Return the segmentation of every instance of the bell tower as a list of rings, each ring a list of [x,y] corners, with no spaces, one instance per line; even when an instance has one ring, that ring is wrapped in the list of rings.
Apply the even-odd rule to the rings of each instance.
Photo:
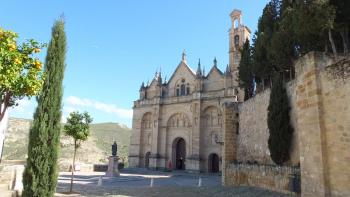
[[[238,69],[241,57],[241,53],[240,50],[243,46],[245,42],[245,41],[250,39],[250,32],[249,28],[244,25],[243,24],[242,17],[242,13],[240,10],[234,9],[231,13],[230,15],[232,23],[232,25],[229,31],[229,64],[228,68],[231,74],[232,78],[232,86],[234,87],[238,102],[239,101],[243,101],[244,99],[244,93],[243,89],[239,88],[238,73]]]
[[[242,12],[239,10],[236,10],[236,9],[232,11],[230,15],[232,23],[232,26],[229,31],[229,65],[232,72],[234,73],[237,71],[239,64],[241,56],[240,51],[240,49],[243,45],[246,40],[246,39],[250,39],[250,32],[249,28],[243,25],[242,16]]]

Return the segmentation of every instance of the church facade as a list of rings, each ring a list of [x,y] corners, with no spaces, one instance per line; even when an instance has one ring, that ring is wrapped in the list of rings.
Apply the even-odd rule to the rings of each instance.
[[[216,58],[213,62],[213,66],[206,75],[199,62],[195,72],[187,63],[185,54],[183,54],[181,60],[170,79],[167,81],[163,81],[161,73],[157,73],[151,83],[146,85],[142,84],[140,90],[140,98],[134,102],[133,111],[133,116],[132,131],[129,150],[129,167],[143,167],[155,169],[175,169],[202,172],[221,172],[222,143],[223,125],[223,103],[228,102],[238,102],[243,100],[243,92],[239,89],[237,80],[238,66],[240,59],[240,54],[239,50],[242,46],[245,40],[250,38],[250,31],[242,22],[242,13],[238,10],[234,10],[231,14],[232,26],[229,32],[229,64],[224,72],[218,68]]]

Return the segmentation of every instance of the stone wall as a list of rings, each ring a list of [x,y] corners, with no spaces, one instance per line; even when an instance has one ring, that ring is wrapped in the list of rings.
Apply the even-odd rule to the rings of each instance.
[[[346,59],[341,61],[337,61],[321,54],[313,53],[309,53],[298,61],[295,67],[298,74],[297,81],[297,110],[299,137],[300,158],[301,164],[302,190],[303,196],[350,196],[350,102],[350,57],[341,57]]]
[[[337,60],[324,54],[311,52],[295,62],[296,75],[296,79],[287,85],[287,89],[290,100],[291,108],[291,122],[294,128],[294,139],[292,147],[292,160],[286,165],[295,165],[300,162],[301,180],[301,188],[302,196],[350,196],[350,82],[350,56],[341,57]],[[267,126],[267,110],[270,91],[268,90],[257,95],[239,106],[239,131],[238,140],[233,140],[228,137],[224,144],[230,144],[237,147],[237,161],[245,162],[249,161],[268,164],[272,163],[269,157],[269,153],[267,147],[268,131]],[[224,173],[223,180],[225,185],[231,185],[235,182],[231,180],[245,181],[236,177],[238,172],[233,171],[227,164]],[[260,182],[251,182],[255,186],[267,187],[271,189],[280,190],[280,187],[273,188]],[[223,164],[233,162],[223,160]],[[229,133],[233,131],[224,130],[224,133]],[[223,155],[228,154],[224,152]]]
[[[269,100],[270,98],[270,89],[266,89],[265,91],[261,92],[254,97],[248,100],[243,103],[239,104],[239,123],[238,146],[238,161],[245,162],[249,161],[252,162],[257,162],[261,164],[274,164],[270,157],[270,153],[268,148],[268,144],[269,132],[267,122]],[[298,130],[296,129],[295,102],[295,81],[290,81],[286,86],[288,94],[290,101],[291,110],[290,114],[291,118],[291,123],[294,129],[294,133],[292,146],[291,151],[291,160],[289,164],[294,165],[298,165],[299,161],[298,136]]]
[[[295,175],[300,174],[300,169],[296,167],[292,167],[286,166],[281,167],[269,165],[239,164],[235,164],[231,163],[227,168],[226,173],[230,174],[230,176],[226,178],[226,184],[236,186],[257,186],[266,188],[272,190],[286,193],[291,192],[290,184],[292,183],[291,178]]]
[[[328,177],[325,178],[329,180],[329,189],[332,196],[350,196],[350,60],[348,59],[347,63],[342,65],[335,65],[326,67],[325,70],[320,73],[321,85],[321,94],[322,104],[324,113],[320,116],[323,126],[322,126],[325,132],[325,139],[326,143],[325,146],[327,159]],[[343,76],[334,76],[336,73],[345,75]]]

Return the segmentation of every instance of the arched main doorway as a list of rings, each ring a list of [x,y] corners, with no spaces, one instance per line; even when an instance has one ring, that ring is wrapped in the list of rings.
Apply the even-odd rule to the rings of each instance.
[[[219,156],[217,154],[213,153],[209,155],[208,162],[208,171],[212,173],[216,173],[219,172]]]
[[[150,152],[147,152],[145,156],[145,168],[149,168],[149,164]]]
[[[173,145],[173,158],[174,168],[180,170],[184,170],[185,168],[186,149],[186,143],[184,139],[182,138],[178,138],[174,140]]]

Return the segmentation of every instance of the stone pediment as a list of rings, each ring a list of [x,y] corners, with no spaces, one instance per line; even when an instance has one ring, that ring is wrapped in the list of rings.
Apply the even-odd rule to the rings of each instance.
[[[212,69],[211,69],[206,77],[206,78],[210,79],[211,78],[223,77],[224,73],[220,70],[216,67],[218,66],[213,66]]]
[[[174,83],[178,80],[177,79],[182,77],[183,76],[191,76],[193,80],[194,78],[195,80],[195,72],[188,66],[186,62],[182,61],[181,61],[170,78],[168,82],[168,84]]]

